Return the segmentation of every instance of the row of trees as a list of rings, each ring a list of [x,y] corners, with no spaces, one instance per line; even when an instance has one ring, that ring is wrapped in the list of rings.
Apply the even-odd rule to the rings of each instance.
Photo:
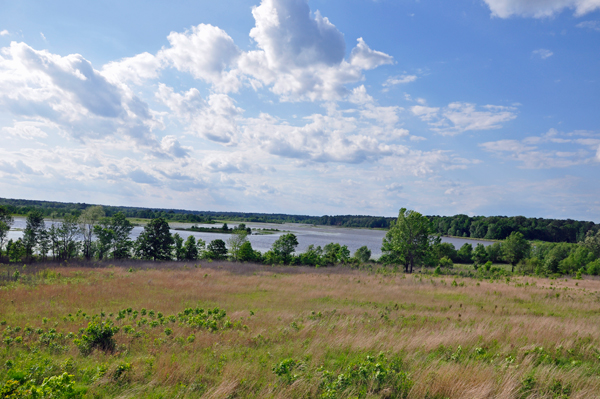
[[[270,250],[264,253],[254,250],[247,238],[251,231],[243,223],[229,230],[231,234],[227,242],[217,239],[207,244],[202,240],[189,235],[185,241],[178,233],[171,234],[167,220],[163,218],[152,219],[135,241],[131,239],[132,225],[122,212],[107,218],[101,206],[86,208],[80,216],[66,215],[62,220],[49,222],[47,227],[41,212],[31,211],[27,216],[23,239],[9,240],[4,253],[9,261],[31,260],[35,257],[44,260],[51,258],[57,260],[64,260],[80,257],[87,259],[127,259],[132,258],[152,260],[190,260],[207,259],[261,262],[269,264],[287,264],[321,266],[354,261],[367,262],[371,256],[371,252],[366,246],[359,249],[353,259],[347,246],[334,243],[327,244],[323,248],[310,245],[305,253],[294,255],[298,244],[297,237],[290,233],[282,235],[275,241]],[[0,256],[2,256],[6,233],[14,221],[5,208],[0,207]]]
[[[528,240],[536,240],[552,242],[565,242],[576,243],[584,239],[587,233],[599,231],[600,226],[592,222],[578,221],[568,219],[564,220],[536,218],[526,218],[522,216],[508,217],[499,216],[487,217],[480,216],[472,217],[465,215],[457,215],[453,216],[429,216],[428,218],[432,223],[435,232],[442,235],[503,240],[507,238],[514,232],[519,232]]]
[[[402,208],[397,219],[393,224],[383,240],[382,248],[383,254],[379,261],[388,264],[402,264],[410,274],[417,266],[451,266],[454,262],[474,264],[475,269],[487,264],[502,262],[510,264],[512,269],[523,273],[552,274],[573,274],[578,272],[595,275],[600,274],[600,231],[591,230],[576,244],[539,242],[532,245],[521,232],[512,231],[506,240],[487,246],[478,243],[475,248],[466,242],[458,251],[451,243],[442,243],[434,223],[420,213]]]
[[[334,243],[327,244],[323,247],[310,245],[303,253],[295,254],[298,244],[297,237],[290,233],[280,236],[265,254],[254,250],[248,238],[249,230],[242,224],[233,229],[227,242],[217,239],[207,243],[190,235],[185,241],[178,233],[171,234],[167,220],[163,218],[157,218],[150,221],[135,241],[131,239],[132,225],[122,212],[106,218],[102,207],[88,207],[79,217],[68,215],[60,221],[53,221],[47,226],[41,213],[33,210],[27,216],[23,238],[15,241],[9,240],[6,245],[5,255],[11,261],[19,261],[36,257],[44,260],[49,258],[63,260],[79,257],[87,259],[126,259],[130,258],[160,260],[228,259],[236,261],[263,262],[267,264],[283,264],[321,266],[343,263],[369,262],[372,253],[366,246],[358,249],[352,257],[347,246]],[[451,243],[443,243],[432,222],[420,213],[403,208],[383,240],[380,262],[386,264],[403,265],[406,272],[412,273],[416,267],[450,267],[455,263],[472,263],[476,268],[504,261],[512,266],[512,270],[527,273],[560,274],[573,274],[578,272],[596,275],[600,273],[600,232],[589,231],[578,244],[537,242],[533,245],[519,232],[512,232],[506,240],[488,246],[465,244],[457,251]],[[14,220],[5,208],[0,207],[0,256],[2,256],[7,232]]]

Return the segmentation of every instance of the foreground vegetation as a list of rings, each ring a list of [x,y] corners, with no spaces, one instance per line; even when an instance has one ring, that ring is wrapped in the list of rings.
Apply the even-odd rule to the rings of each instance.
[[[74,265],[1,266],[0,305],[2,344],[0,351],[0,397],[149,398],[195,397],[240,398],[599,398],[600,386],[600,312],[600,281],[589,278],[581,280],[504,276],[499,272],[476,271],[468,266],[456,265],[451,274],[416,273],[408,276],[394,268],[363,265],[358,269],[336,268],[271,267],[220,261],[197,263],[129,261],[115,264],[91,262]]]

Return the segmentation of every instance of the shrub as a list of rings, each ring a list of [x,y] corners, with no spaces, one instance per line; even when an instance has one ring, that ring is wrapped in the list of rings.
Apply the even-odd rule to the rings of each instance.
[[[587,270],[587,274],[594,275],[600,275],[600,259],[598,259],[594,261],[587,264],[586,268]]]
[[[453,263],[451,259],[445,256],[439,260],[439,266],[443,268],[453,268]]]
[[[94,320],[89,323],[87,328],[83,332],[81,338],[74,341],[80,351],[84,356],[90,354],[95,349],[99,349],[105,351],[113,351],[116,345],[114,338],[114,334],[118,332],[120,328],[113,326],[112,320],[107,320],[103,322],[99,320]]]

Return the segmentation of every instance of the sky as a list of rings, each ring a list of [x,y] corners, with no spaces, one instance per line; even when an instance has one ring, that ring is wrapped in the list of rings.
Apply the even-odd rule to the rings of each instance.
[[[600,221],[600,0],[344,0],[112,1],[103,2],[0,0],[0,197],[178,209],[303,214],[352,214],[394,216],[402,206],[429,215],[503,215]]]

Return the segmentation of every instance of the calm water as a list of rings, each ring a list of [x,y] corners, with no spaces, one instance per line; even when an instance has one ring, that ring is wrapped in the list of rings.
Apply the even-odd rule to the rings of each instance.
[[[379,230],[306,225],[302,224],[282,224],[246,223],[247,227],[254,229],[278,229],[282,231],[267,235],[252,235],[248,237],[254,249],[264,252],[270,249],[273,243],[281,235],[291,231],[297,236],[299,244],[296,252],[303,252],[311,244],[322,247],[331,242],[347,245],[352,254],[361,246],[365,245],[372,251],[372,255],[375,259],[381,255],[381,243],[387,231]],[[223,239],[226,243],[230,235],[226,234],[181,231],[171,230],[172,233],[178,232],[185,240],[190,235],[203,240],[207,243],[215,239]],[[25,226],[25,218],[17,217],[8,235],[8,239],[15,239],[22,237]],[[486,246],[493,242],[447,237],[442,237],[442,241],[452,243],[457,250],[465,243],[471,243],[474,247],[478,242]],[[135,240],[143,230],[143,227],[134,227],[130,237]],[[192,224],[170,223],[172,228],[185,227],[190,227]],[[214,227],[219,225],[199,225],[198,226]],[[50,225],[51,221],[46,221],[46,226]],[[229,224],[230,229],[237,224]]]

